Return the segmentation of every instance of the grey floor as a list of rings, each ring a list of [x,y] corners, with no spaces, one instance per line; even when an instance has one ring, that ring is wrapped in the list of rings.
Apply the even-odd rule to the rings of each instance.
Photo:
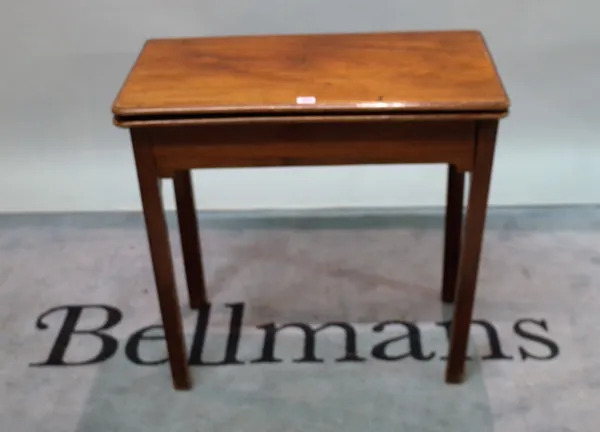
[[[439,302],[443,221],[440,211],[351,211],[304,213],[200,214],[206,276],[212,307],[202,358],[207,362],[223,359],[232,304],[242,305],[244,313],[237,356],[242,365],[192,366],[195,388],[189,392],[173,392],[160,328],[149,329],[140,339],[139,329],[160,324],[143,222],[141,214],[0,215],[0,430],[43,431],[448,431],[597,431],[600,420],[600,344],[596,341],[600,328],[600,207],[489,210],[474,318],[489,324],[499,337],[495,348],[482,325],[473,325],[466,383],[452,387],[442,383],[447,340],[443,325],[452,310]],[[312,326],[333,322],[350,324],[356,335],[356,353],[364,361],[340,362],[347,340],[340,327],[330,326],[316,336],[317,363],[297,362],[305,350],[305,336],[297,327],[278,332],[275,351],[281,362],[251,363],[263,354],[266,324],[304,323]],[[174,257],[188,347],[194,344],[198,314],[188,308],[175,217],[170,213]],[[419,330],[411,351],[406,326],[391,321],[412,322]],[[372,348],[396,337],[386,348],[387,360],[373,355]],[[88,332],[105,324],[112,319],[102,339]],[[402,355],[420,350],[426,359]],[[137,360],[159,363],[140,365],[131,360],[132,353]],[[92,362],[101,351],[106,358]]]

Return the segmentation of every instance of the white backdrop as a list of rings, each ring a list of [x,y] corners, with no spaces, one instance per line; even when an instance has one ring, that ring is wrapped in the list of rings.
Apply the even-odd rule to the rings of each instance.
[[[475,28],[483,30],[513,103],[510,117],[502,122],[490,201],[496,205],[600,203],[600,25],[600,4],[593,0],[264,0],[19,0],[0,4],[0,211],[79,211],[140,209],[140,202],[127,131],[112,127],[110,105],[145,38],[239,34],[414,30]],[[206,209],[420,206],[443,204],[445,169],[437,166],[387,166],[383,167],[354,167],[228,170],[194,173],[198,208]],[[167,183],[165,199],[172,208],[171,184]]]

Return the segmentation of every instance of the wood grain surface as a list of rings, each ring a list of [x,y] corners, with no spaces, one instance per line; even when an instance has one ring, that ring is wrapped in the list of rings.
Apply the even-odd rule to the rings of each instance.
[[[506,113],[509,101],[483,37],[479,31],[435,31],[385,33],[233,36],[202,38],[154,39],[147,41],[128,75],[113,104],[115,123],[140,116],[147,120],[168,116],[231,114],[321,113],[339,111],[347,113],[414,112],[454,113],[461,112]]]

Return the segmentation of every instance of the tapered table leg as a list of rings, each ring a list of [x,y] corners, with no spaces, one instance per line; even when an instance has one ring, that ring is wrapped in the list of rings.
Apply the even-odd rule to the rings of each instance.
[[[442,293],[442,301],[446,303],[452,303],[454,300],[456,287],[458,268],[460,254],[464,189],[464,173],[458,171],[455,165],[449,164],[448,169],[447,196],[446,201],[445,233],[444,246],[443,276]]]
[[[446,383],[460,383],[463,379],[464,367],[467,351],[478,273],[487,209],[489,187],[493,162],[496,137],[497,121],[481,121],[478,126],[474,166],[472,172],[466,217],[463,247],[461,252],[455,305],[451,329],[451,338],[446,373]]]
[[[145,142],[144,137],[139,135],[132,131],[132,136],[138,179],[155,281],[168,352],[170,365],[174,388],[180,390],[191,388],[191,380],[187,361],[186,348],[179,304],[175,281],[167,227],[164,212],[160,186],[160,179],[156,172],[152,151],[149,143]]]
[[[198,309],[207,302],[205,283],[204,276],[197,218],[193,194],[193,187],[190,172],[189,170],[176,172],[173,179],[177,210],[178,220],[185,272],[190,304],[191,309]]]

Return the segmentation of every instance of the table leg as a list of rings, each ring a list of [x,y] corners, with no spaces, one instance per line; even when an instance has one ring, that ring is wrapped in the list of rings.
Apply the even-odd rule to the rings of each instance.
[[[191,380],[187,362],[186,347],[173,269],[172,259],[160,187],[161,180],[155,170],[154,159],[150,145],[142,140],[135,138],[132,132],[133,145],[139,184],[154,275],[165,336],[174,388],[180,390],[191,388]]]
[[[190,304],[192,309],[198,309],[207,302],[205,286],[197,218],[193,194],[193,188],[190,171],[188,170],[175,173],[173,179],[177,210],[178,220],[185,272]]]
[[[446,205],[445,226],[444,254],[443,271],[442,301],[451,304],[454,300],[460,252],[463,207],[464,187],[464,173],[458,171],[455,165],[450,164],[448,167],[448,175]]]
[[[497,121],[482,121],[478,125],[475,160],[471,180],[466,217],[464,241],[460,261],[455,306],[451,328],[451,335],[450,346],[446,371],[446,383],[460,383],[463,379],[465,362],[468,344],[478,273],[481,250],[486,218],[489,187],[493,162],[496,137]]]

